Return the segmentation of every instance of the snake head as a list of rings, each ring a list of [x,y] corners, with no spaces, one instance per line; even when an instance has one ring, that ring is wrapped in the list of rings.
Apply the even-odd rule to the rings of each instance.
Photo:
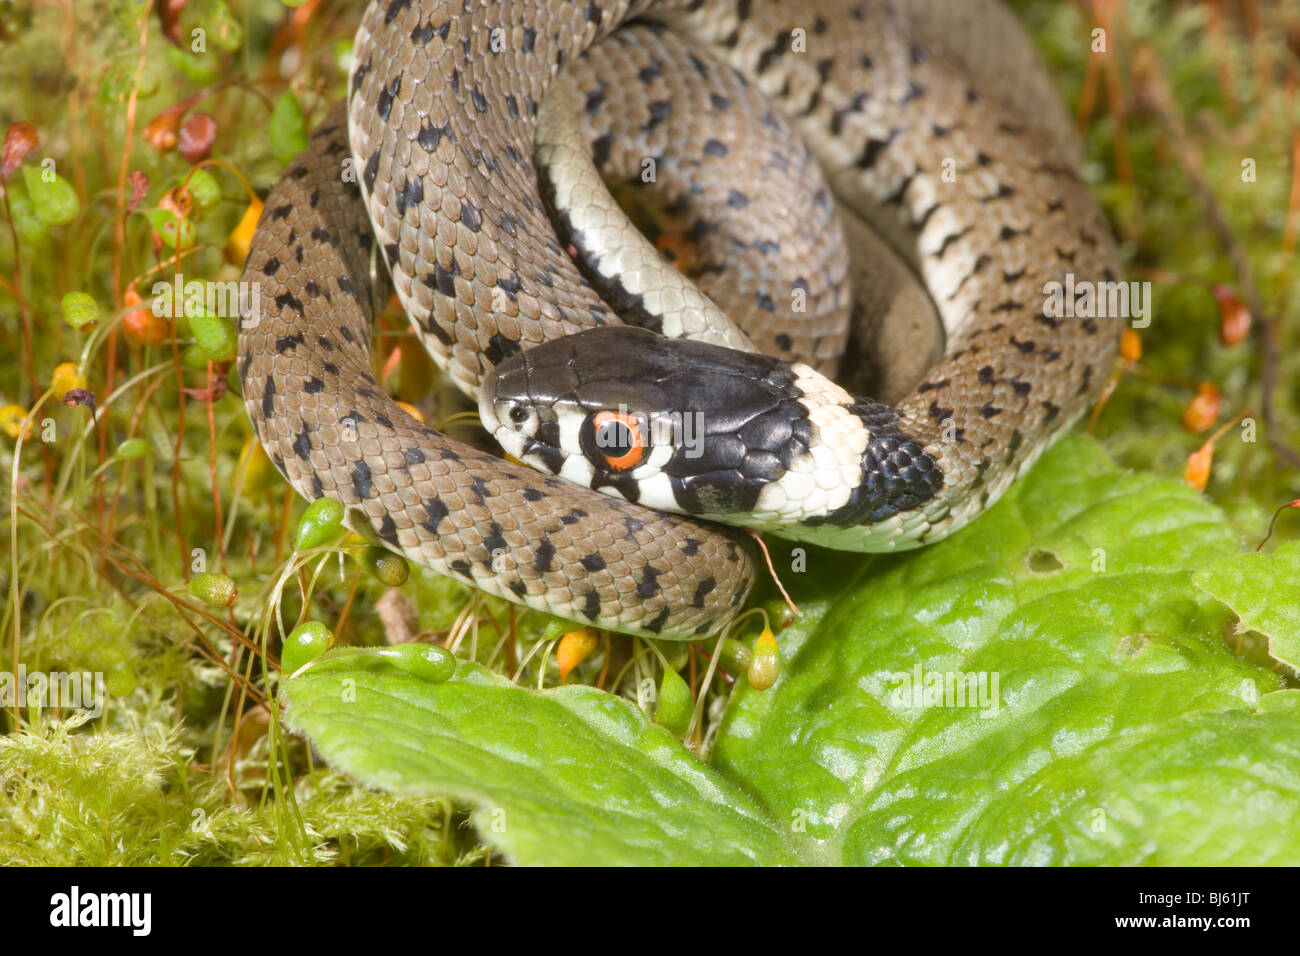
[[[643,329],[611,325],[544,343],[506,359],[485,379],[479,398],[481,420],[508,453],[541,471],[660,510],[697,515],[736,515],[755,511],[765,490],[790,476],[798,483],[817,482],[814,472],[830,463],[837,481],[859,478],[859,455],[849,448],[815,454],[809,449],[819,434],[810,402],[819,398],[807,386],[814,371],[762,355],[683,340],[669,340]],[[846,393],[832,385],[831,402],[853,401]],[[769,492],[768,497],[788,498],[782,490]]]

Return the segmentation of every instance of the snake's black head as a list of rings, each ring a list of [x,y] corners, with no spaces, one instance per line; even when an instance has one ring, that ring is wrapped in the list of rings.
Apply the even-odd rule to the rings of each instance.
[[[480,393],[480,415],[485,426],[511,455],[546,472],[662,510],[701,515],[719,515],[753,511],[763,490],[796,469],[806,472],[819,466],[809,451],[815,433],[804,376],[815,376],[809,369],[764,356],[683,340],[669,340],[643,329],[621,326],[594,329],[543,344],[504,360],[486,379]]]

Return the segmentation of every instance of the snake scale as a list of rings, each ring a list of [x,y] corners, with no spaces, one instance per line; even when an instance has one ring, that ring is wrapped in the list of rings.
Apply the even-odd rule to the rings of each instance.
[[[350,523],[415,561],[499,596],[574,620],[630,633],[684,637],[717,632],[743,605],[754,577],[755,551],[745,532],[636,505],[626,485],[603,495],[453,441],[406,415],[376,382],[370,363],[373,243],[412,322],[441,368],[469,395],[498,387],[533,356],[568,354],[560,340],[595,327],[613,343],[606,371],[618,372],[623,319],[638,319],[661,331],[745,348],[750,338],[776,358],[730,353],[796,399],[821,390],[832,411],[806,414],[795,434],[807,447],[820,440],[835,467],[857,476],[845,489],[821,489],[822,512],[809,539],[858,550],[891,550],[935,541],[981,513],[1080,415],[1103,386],[1117,345],[1121,319],[1049,315],[1044,286],[1065,279],[1117,282],[1120,269],[1109,229],[1080,175],[1071,128],[1030,45],[1009,14],[996,3],[934,0],[633,0],[381,0],[368,6],[357,36],[347,102],[324,121],[269,195],[244,274],[260,284],[262,310],[241,329],[238,368],[248,413],[275,465],[308,500],[328,496],[344,503]],[[813,185],[816,205],[752,229],[759,254],[798,244],[797,224],[830,234],[822,215],[836,204],[849,213],[849,246],[868,220],[919,277],[947,333],[942,356],[888,406],[852,397],[809,377],[835,360],[838,328],[872,321],[841,287],[846,273],[872,270],[827,252],[807,290],[815,305],[812,332],[774,295],[741,335],[701,296],[662,292],[653,262],[620,280],[612,303],[592,286],[603,257],[557,236],[552,220],[564,182],[545,195],[533,153],[539,119],[556,78],[586,63],[576,100],[578,112],[626,114],[649,141],[660,122],[676,121],[681,150],[725,157],[724,204],[741,224],[776,158],[806,183],[798,153],[767,145],[749,152],[717,141],[715,131],[744,108],[777,138],[788,122],[816,162],[835,200]],[[693,71],[731,84],[686,104],[679,83]],[[885,359],[916,360],[907,341],[885,348]],[[608,134],[591,148],[598,162],[620,143]],[[723,282],[752,298],[741,269]],[[778,448],[762,460],[790,466],[789,452]],[[643,37],[611,33],[635,18]],[[657,147],[633,141],[630,154],[655,155]],[[738,106],[753,91],[770,107]],[[657,54],[677,36],[686,52]],[[643,65],[610,77],[623,59]]]

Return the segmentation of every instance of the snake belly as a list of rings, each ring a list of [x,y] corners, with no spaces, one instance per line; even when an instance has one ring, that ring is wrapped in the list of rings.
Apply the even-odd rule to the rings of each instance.
[[[743,604],[755,575],[752,547],[739,532],[650,510],[537,474],[448,439],[404,414],[373,379],[368,352],[372,314],[368,245],[375,243],[405,308],[439,366],[471,396],[498,361],[541,343],[620,320],[584,278],[550,225],[532,161],[534,118],[556,71],[621,23],[644,14],[689,37],[757,85],[792,122],[819,161],[838,199],[881,231],[914,265],[948,332],[944,358],[891,409],[884,430],[917,448],[933,466],[924,498],[877,521],[834,523],[824,542],[882,551],[934,541],[983,512],[1086,407],[1102,386],[1117,346],[1120,317],[1060,316],[1046,309],[1049,282],[1117,282],[1120,269],[1108,228],[1079,173],[1071,129],[1031,48],[1008,14],[994,3],[708,0],[673,2],[388,0],[369,5],[358,34],[347,105],[333,112],[270,194],[246,265],[246,279],[260,283],[263,310],[241,330],[239,370],[248,412],[272,460],[301,495],[340,499],[351,523],[416,562],[507,599],[584,623],[651,636],[689,637],[717,632]]]

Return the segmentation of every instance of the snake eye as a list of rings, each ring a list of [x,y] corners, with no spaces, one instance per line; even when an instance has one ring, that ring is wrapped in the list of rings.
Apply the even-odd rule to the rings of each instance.
[[[523,405],[513,405],[508,413],[510,420],[516,424],[522,424],[528,420],[529,416],[529,411]]]
[[[626,412],[602,411],[589,416],[584,422],[580,433],[584,452],[593,463],[610,471],[619,472],[634,468],[643,462],[648,452],[645,427],[639,417]]]

